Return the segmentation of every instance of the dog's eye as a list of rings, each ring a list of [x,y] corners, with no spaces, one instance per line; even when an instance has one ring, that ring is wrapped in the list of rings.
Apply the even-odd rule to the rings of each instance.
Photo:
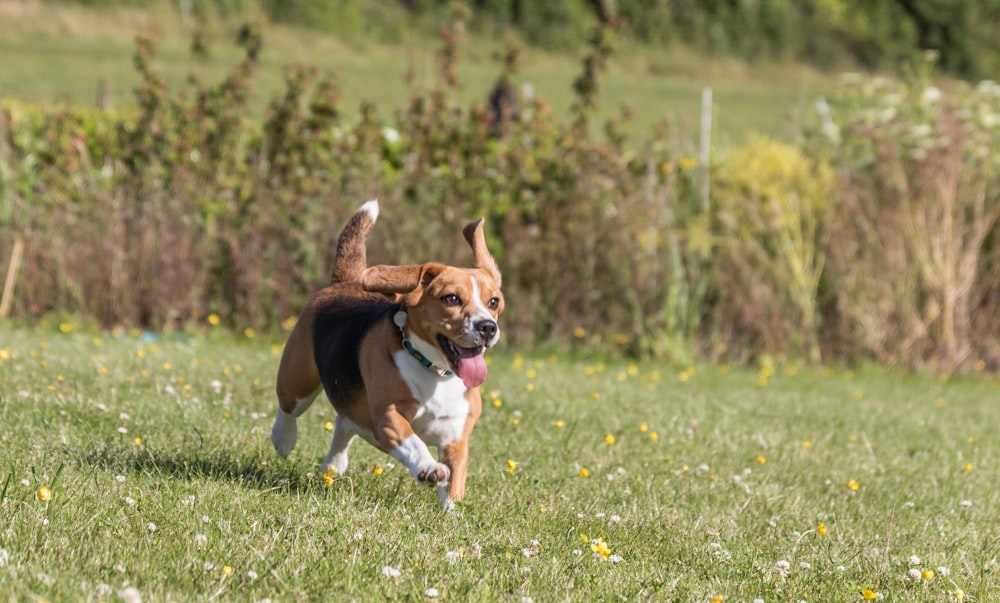
[[[461,305],[461,299],[457,295],[453,294],[448,294],[441,298],[442,302],[447,306],[457,306]]]
[[[492,310],[496,310],[499,306],[500,300],[496,297],[492,297],[488,302],[488,308]]]

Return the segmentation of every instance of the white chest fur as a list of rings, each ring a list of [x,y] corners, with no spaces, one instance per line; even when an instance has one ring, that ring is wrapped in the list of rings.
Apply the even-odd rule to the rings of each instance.
[[[469,412],[469,403],[465,398],[466,387],[459,377],[442,378],[421,365],[404,350],[394,354],[394,361],[404,380],[408,385],[414,398],[420,402],[417,413],[410,422],[415,433],[428,444],[438,447],[459,439],[462,435]]]

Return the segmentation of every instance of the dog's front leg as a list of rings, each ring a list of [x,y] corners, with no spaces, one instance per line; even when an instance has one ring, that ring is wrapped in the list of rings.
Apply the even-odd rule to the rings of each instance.
[[[447,486],[439,486],[439,500],[442,506],[446,508],[452,507],[453,503],[463,501],[465,494],[465,486],[468,467],[469,452],[468,439],[461,439],[442,446],[440,452],[440,460],[450,469],[451,477]]]
[[[390,407],[376,425],[376,437],[381,448],[408,468],[415,480],[419,483],[430,486],[437,485],[442,486],[447,484],[451,474],[448,466],[435,460],[425,443],[414,432],[408,420],[394,407]]]

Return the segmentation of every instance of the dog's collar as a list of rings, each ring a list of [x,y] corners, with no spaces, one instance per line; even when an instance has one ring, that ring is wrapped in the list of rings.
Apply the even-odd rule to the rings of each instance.
[[[404,349],[424,367],[442,377],[451,377],[455,374],[450,370],[444,369],[436,365],[423,354],[416,349],[406,335],[404,328],[407,318],[406,312],[402,311],[398,311],[393,317],[393,322],[400,330],[402,337],[402,342]]]

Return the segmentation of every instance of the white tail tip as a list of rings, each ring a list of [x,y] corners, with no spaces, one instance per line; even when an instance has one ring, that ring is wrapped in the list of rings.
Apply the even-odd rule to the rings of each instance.
[[[373,222],[377,219],[379,212],[378,199],[374,199],[366,202],[359,208],[358,212],[364,212],[368,213],[371,218]]]

